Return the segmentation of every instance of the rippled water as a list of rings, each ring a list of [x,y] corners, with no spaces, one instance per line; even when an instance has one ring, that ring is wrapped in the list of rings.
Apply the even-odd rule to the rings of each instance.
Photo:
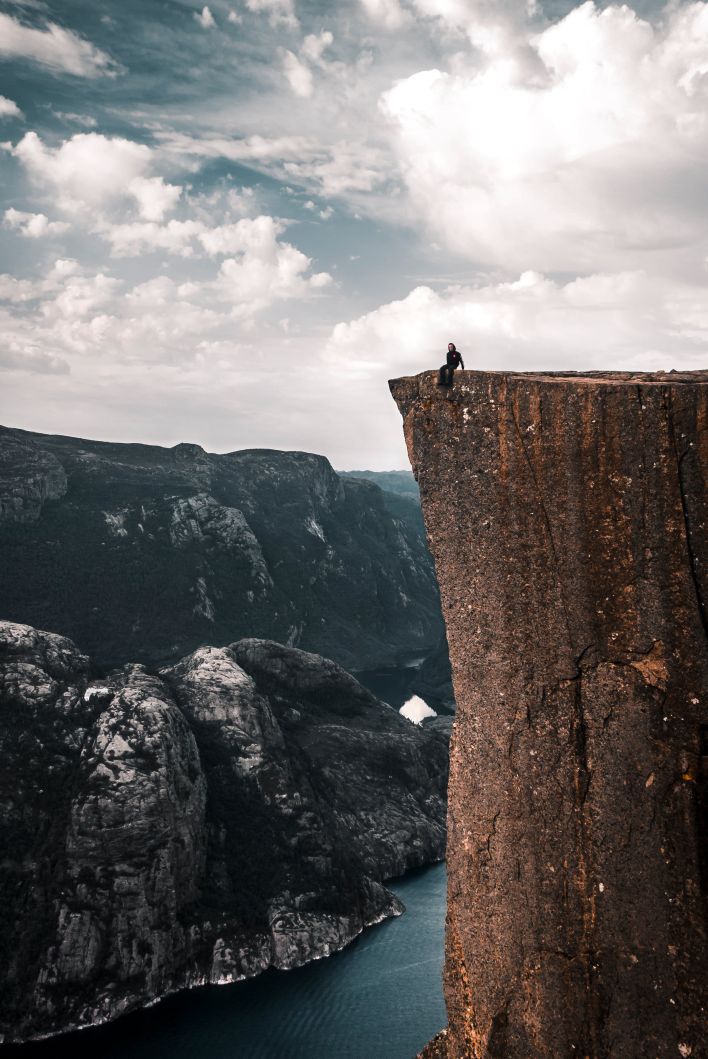
[[[410,1059],[446,1022],[441,983],[446,879],[444,864],[414,872],[389,884],[406,905],[406,914],[369,929],[344,951],[290,972],[269,971],[252,980],[228,986],[202,988],[171,997],[152,1008],[125,1017],[112,1024],[40,1044],[0,1050],[0,1059],[18,1056],[31,1059],[169,1059]]]

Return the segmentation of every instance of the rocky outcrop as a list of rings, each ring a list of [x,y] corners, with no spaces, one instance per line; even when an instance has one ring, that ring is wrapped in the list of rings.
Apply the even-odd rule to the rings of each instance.
[[[0,524],[33,522],[38,519],[45,501],[60,499],[67,491],[67,478],[63,466],[52,453],[42,449],[25,436],[11,434],[4,437],[0,449]]]
[[[97,679],[88,660],[67,638],[0,621],[0,901],[1,1033],[6,1041],[28,1039],[104,1021],[188,985],[236,981],[272,966],[287,969],[340,949],[367,926],[404,909],[382,880],[444,856],[448,729],[412,726],[327,659],[253,638],[222,648],[203,647],[158,673],[130,664]]]
[[[445,988],[449,1025],[426,1054],[453,1057],[645,1059],[705,1056],[708,959],[706,940],[708,764],[708,652],[706,606],[708,591],[708,373],[549,375],[463,372],[449,391],[439,389],[432,373],[391,383],[420,488],[425,522],[441,590],[458,709],[451,750]]]
[[[163,664],[205,643],[223,645],[245,636],[260,636],[321,653],[354,670],[396,665],[401,655],[432,650],[442,631],[438,592],[416,498],[384,491],[371,481],[337,475],[324,457],[306,453],[254,450],[212,455],[196,445],[181,444],[171,448],[94,442],[0,428],[0,528],[2,617],[66,634],[102,665],[129,663]]]

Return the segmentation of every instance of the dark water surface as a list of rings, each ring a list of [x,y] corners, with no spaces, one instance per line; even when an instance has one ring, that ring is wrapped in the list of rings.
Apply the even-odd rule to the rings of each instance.
[[[411,686],[417,674],[417,667],[412,665],[408,667],[400,667],[356,672],[353,674],[360,683],[378,697],[398,709],[412,696]]]
[[[268,971],[254,979],[226,986],[201,988],[178,994],[147,1010],[128,1015],[112,1024],[39,1044],[0,1049],[0,1059],[153,1059],[410,1059],[446,1022],[441,983],[446,889],[445,865],[441,864],[411,873],[388,885],[406,904],[406,914],[367,930],[344,951],[289,972]]]

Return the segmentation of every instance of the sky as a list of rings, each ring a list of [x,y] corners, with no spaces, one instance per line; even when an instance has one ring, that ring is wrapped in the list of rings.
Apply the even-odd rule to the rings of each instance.
[[[266,446],[324,453],[338,469],[407,467],[400,421],[386,380],[439,366],[449,340],[457,343],[468,367],[489,370],[688,369],[708,366],[708,3],[634,1],[634,5],[526,0],[213,0],[207,6],[185,0],[0,0],[0,422],[25,429],[110,440],[158,443],[197,442],[212,452]]]

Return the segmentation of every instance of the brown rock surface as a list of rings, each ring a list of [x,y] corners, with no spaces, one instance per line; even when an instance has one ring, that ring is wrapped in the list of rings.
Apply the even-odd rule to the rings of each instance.
[[[448,908],[445,981],[449,1028],[428,1054],[455,1057],[653,1059],[706,1056],[708,959],[706,942],[708,737],[707,565],[708,373],[521,374],[458,372],[452,391],[438,389],[433,372],[392,382],[421,496],[427,531],[441,589],[458,709],[452,740],[448,820]]]

